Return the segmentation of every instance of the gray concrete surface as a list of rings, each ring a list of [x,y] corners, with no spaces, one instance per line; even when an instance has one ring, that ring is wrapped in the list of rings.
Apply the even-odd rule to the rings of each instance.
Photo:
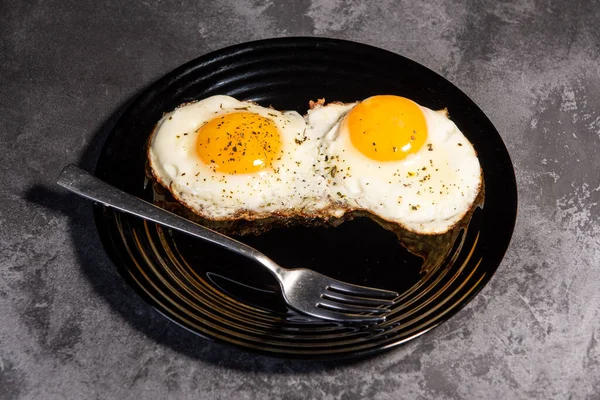
[[[407,1],[299,0],[138,1],[56,1],[0,2],[0,319],[0,398],[105,398],[324,399],[600,398],[600,235],[598,202],[600,189],[600,6],[599,1]],[[359,363],[335,365],[262,358],[197,338],[161,318],[123,283],[99,245],[88,202],[61,206],[61,192],[51,184],[63,164],[79,161],[88,168],[94,165],[99,140],[107,134],[123,104],[151,82],[182,63],[214,49],[249,40],[290,35],[314,35],[355,40],[397,52],[439,72],[471,96],[498,128],[513,158],[519,185],[520,207],[514,239],[497,274],[479,296],[449,322],[405,346]],[[71,220],[78,226],[78,245],[90,248],[85,263],[76,256]]]

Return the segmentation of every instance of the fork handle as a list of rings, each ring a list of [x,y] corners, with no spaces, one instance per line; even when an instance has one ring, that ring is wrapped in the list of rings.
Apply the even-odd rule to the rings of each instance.
[[[57,180],[57,184],[76,194],[102,204],[108,207],[116,209],[182,232],[217,245],[258,262],[267,268],[280,280],[285,271],[265,255],[254,248],[229,237],[190,221],[125,192],[103,181],[73,164],[68,164],[60,173]]]

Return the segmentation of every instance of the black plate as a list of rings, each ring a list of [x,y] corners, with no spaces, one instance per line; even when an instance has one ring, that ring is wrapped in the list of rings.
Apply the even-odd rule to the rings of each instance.
[[[95,207],[96,222],[104,246],[121,273],[139,294],[167,318],[200,335],[268,354],[307,358],[336,358],[368,354],[392,347],[419,336],[446,320],[471,300],[491,278],[507,249],[515,223],[517,199],[514,171],[507,151],[498,133],[486,116],[464,93],[439,75],[416,63],[396,54],[369,46],[347,41],[312,38],[285,38],[253,42],[231,47],[205,55],[173,71],[142,93],[120,118],[103,149],[95,172],[99,177],[128,192],[150,200],[153,192],[144,186],[145,143],[154,125],[163,113],[182,103],[218,94],[225,94],[284,110],[306,111],[308,101],[320,98],[349,102],[380,94],[402,95],[432,109],[448,108],[451,117],[477,149],[484,173],[486,193],[483,207],[476,210],[468,227],[460,233],[449,256],[431,270],[423,271],[422,260],[400,246],[395,236],[370,220],[358,219],[330,229],[310,228],[279,229],[258,237],[246,237],[242,240],[258,248],[285,267],[309,267],[344,281],[394,290],[401,293],[401,299],[386,322],[373,326],[346,326],[307,319],[288,310],[277,291],[274,279],[254,264],[218,248],[102,207]]]

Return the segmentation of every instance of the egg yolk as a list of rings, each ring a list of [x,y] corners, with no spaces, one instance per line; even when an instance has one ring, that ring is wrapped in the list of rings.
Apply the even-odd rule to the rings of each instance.
[[[424,115],[419,106],[413,101],[403,97],[388,95],[381,95],[368,98],[356,105],[347,115],[344,120],[353,145],[357,150],[370,159],[380,161],[397,161],[406,158],[409,154],[417,152],[424,144],[427,138],[427,127]]]
[[[217,171],[230,174],[241,174],[257,172],[262,169],[272,167],[272,163],[281,156],[281,141],[279,129],[272,120],[257,114],[249,112],[234,112],[214,118],[202,126],[198,131],[198,136],[196,150],[202,161]]]

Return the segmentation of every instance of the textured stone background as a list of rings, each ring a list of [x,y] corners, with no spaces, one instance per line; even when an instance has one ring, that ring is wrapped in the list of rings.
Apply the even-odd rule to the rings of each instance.
[[[148,1],[0,1],[0,364],[0,398],[209,398],[446,399],[469,398],[600,398],[600,236],[598,203],[600,187],[600,5],[598,1],[398,1],[308,0],[289,2],[276,0]],[[196,338],[158,316],[123,283],[99,246],[88,203],[63,204],[64,194],[51,185],[61,166],[72,161],[92,168],[101,143],[123,105],[145,86],[182,63],[214,49],[249,40],[290,35],[315,35],[356,40],[397,52],[437,71],[464,90],[488,115],[501,134],[513,158],[519,185],[519,215],[513,242],[497,274],[479,296],[449,322],[409,344],[366,361],[342,365],[288,361],[259,357]],[[90,249],[85,263],[77,259],[71,227],[74,222],[80,241]]]

